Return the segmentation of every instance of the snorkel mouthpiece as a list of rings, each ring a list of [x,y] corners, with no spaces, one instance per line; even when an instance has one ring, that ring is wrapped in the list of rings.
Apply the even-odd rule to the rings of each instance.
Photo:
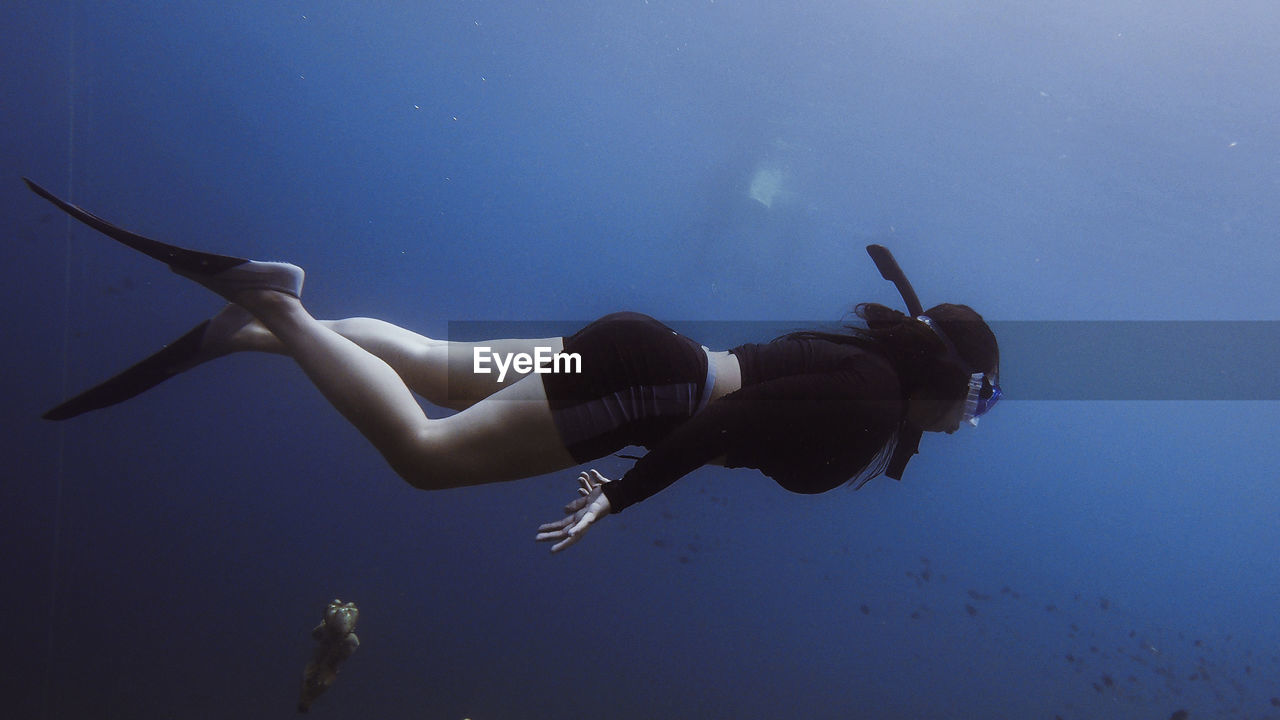
[[[974,427],[978,426],[979,418],[988,412],[999,400],[1002,395],[999,385],[990,381],[986,373],[975,373],[970,376],[962,420]]]

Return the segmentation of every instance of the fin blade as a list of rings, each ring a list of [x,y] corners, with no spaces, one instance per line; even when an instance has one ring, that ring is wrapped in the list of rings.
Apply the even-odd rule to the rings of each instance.
[[[188,362],[198,354],[205,331],[210,321],[206,320],[176,340],[155,353],[102,383],[87,390],[46,412],[42,417],[48,420],[66,420],[88,412],[121,403],[142,393],[187,369]]]
[[[193,274],[211,275],[247,262],[247,259],[192,250],[165,243],[128,231],[102,219],[83,209],[59,198],[46,189],[24,176],[24,181],[30,190],[62,210],[75,219],[130,248],[163,262],[171,267]]]

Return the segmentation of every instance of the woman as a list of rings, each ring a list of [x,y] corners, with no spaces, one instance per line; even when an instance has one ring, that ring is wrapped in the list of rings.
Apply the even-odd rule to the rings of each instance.
[[[302,269],[285,263],[267,263],[186,250],[127,232],[61,200],[28,180],[29,188],[78,219],[228,299],[228,307],[152,357],[45,414],[49,419],[63,419],[125,400],[188,368],[233,352],[260,351],[292,356],[325,397],[373,444],[401,477],[420,489],[449,488],[530,477],[570,468],[637,443],[650,449],[617,483],[592,470],[580,474],[580,497],[565,507],[566,518],[540,526],[536,540],[553,542],[553,553],[571,545],[601,518],[652,495],[703,464],[757,468],[791,492],[820,493],[851,480],[859,486],[882,472],[899,479],[923,431],[952,432],[964,421],[974,422],[998,400],[999,350],[993,333],[976,312],[962,305],[938,305],[925,313],[887,249],[868,247],[885,277],[899,285],[911,315],[871,303],[856,309],[867,327],[849,327],[847,333],[801,332],[716,353],[645,316],[627,312],[604,317],[569,337],[458,343],[434,340],[372,318],[318,321],[301,305]],[[579,372],[539,372],[541,366],[508,361],[503,373],[476,372],[480,359],[522,356],[575,358]],[[443,419],[428,419],[412,394],[461,412]]]

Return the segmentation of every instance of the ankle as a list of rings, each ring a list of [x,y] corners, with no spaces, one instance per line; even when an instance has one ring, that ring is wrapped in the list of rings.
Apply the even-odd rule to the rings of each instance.
[[[271,289],[259,288],[249,288],[238,291],[232,301],[236,304],[248,310],[256,317],[260,319],[265,315],[279,315],[301,308],[301,302],[297,297]]]

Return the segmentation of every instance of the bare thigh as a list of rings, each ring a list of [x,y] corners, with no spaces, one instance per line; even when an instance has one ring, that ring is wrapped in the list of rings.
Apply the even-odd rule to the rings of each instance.
[[[480,342],[453,342],[431,338],[383,321],[367,318],[350,318],[325,323],[330,327],[380,358],[394,369],[412,391],[438,406],[454,409],[465,409],[502,390],[512,386],[531,373],[520,373],[510,367],[501,382],[494,363],[488,363],[495,372],[475,373],[475,352],[486,347],[488,353],[508,357],[514,354],[535,354],[541,347],[552,353],[561,352],[564,340],[559,337],[523,339],[498,339]]]
[[[553,420],[541,376],[529,375],[450,417],[429,421],[416,451],[417,459],[409,459],[413,467],[425,472],[406,479],[419,488],[433,489],[499,482],[540,475],[570,468],[578,464],[565,448]]]

